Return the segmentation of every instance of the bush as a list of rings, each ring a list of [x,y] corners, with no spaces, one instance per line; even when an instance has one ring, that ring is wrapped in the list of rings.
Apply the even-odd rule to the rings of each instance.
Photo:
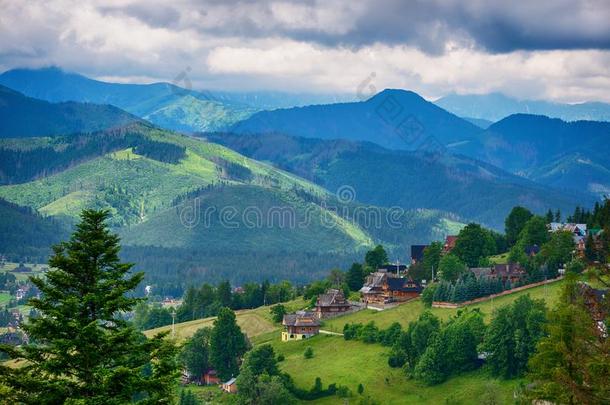
[[[285,360],[285,356],[283,354],[279,354],[277,357],[277,362],[281,362]]]
[[[359,336],[360,340],[366,343],[373,343],[377,342],[379,331],[374,322],[375,321],[371,321],[365,325],[360,331]]]
[[[586,266],[584,262],[582,260],[578,259],[573,259],[567,264],[566,268],[566,272],[575,273],[575,274],[579,274],[583,272]]]
[[[434,283],[429,285],[423,290],[421,297],[422,301],[425,305],[427,307],[431,307],[434,300],[434,296],[435,292],[438,287],[438,284]]]
[[[364,387],[363,384],[360,383],[358,386],[357,390],[358,394],[362,395],[364,391]]]
[[[305,349],[304,356],[306,359],[310,359],[314,356],[314,352],[312,347],[310,346],[309,346]]]

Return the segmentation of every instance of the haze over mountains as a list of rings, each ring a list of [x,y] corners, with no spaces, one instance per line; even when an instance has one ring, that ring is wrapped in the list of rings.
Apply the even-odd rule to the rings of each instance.
[[[610,121],[610,104],[599,102],[587,102],[570,104],[550,102],[542,100],[519,100],[500,93],[492,93],[480,95],[465,95],[451,94],[434,101],[437,105],[459,116],[495,122],[513,114],[521,113],[526,114],[543,115],[553,118],[560,118],[566,121],[588,120],[599,121]]]
[[[21,240],[32,241],[18,254],[16,239],[2,239],[0,251],[11,254],[44,255],[38,235],[63,235],[83,207],[108,208],[112,213],[112,224],[125,242],[128,259],[139,262],[157,282],[175,283],[187,271],[192,281],[228,278],[253,281],[269,276],[269,268],[283,268],[274,279],[310,280],[333,266],[343,266],[373,244],[382,242],[394,258],[408,259],[408,244],[426,243],[457,231],[465,222],[476,221],[500,231],[507,212],[517,204],[541,213],[549,209],[571,212],[576,205],[590,205],[610,190],[610,159],[607,155],[610,123],[588,121],[568,122],[537,115],[515,114],[492,124],[466,120],[407,90],[385,90],[366,100],[296,107],[299,103],[342,100],[342,96],[289,95],[278,93],[219,93],[217,98],[166,83],[143,85],[106,83],[54,69],[8,71],[0,76],[0,93],[0,186],[1,209],[15,223],[21,222]],[[227,227],[219,211],[231,206],[239,217],[253,207],[261,210],[286,209],[297,223],[307,221],[306,228],[279,226]],[[183,213],[213,207],[216,211],[203,226],[185,226]],[[395,209],[403,210],[398,229],[386,222],[371,227],[370,215],[385,217]],[[349,190],[349,200],[342,200],[337,190]],[[246,263],[236,270],[229,256]],[[334,227],[323,226],[330,217]]]

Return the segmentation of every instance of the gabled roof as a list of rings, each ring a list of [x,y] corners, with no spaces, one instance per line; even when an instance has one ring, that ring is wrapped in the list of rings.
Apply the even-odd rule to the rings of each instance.
[[[349,306],[342,291],[337,289],[329,289],[325,293],[318,296],[317,306],[323,307],[338,306]]]
[[[234,377],[229,380],[226,382],[222,384],[225,385],[231,385],[235,384],[236,380],[236,378]]]
[[[284,315],[283,322],[282,322],[284,326],[318,326],[320,325],[317,317],[314,313],[310,312],[303,311],[299,311],[293,314],[288,314]]]
[[[391,291],[412,292],[421,292],[421,285],[415,281],[404,278],[388,278],[387,283],[388,283],[388,287]]]

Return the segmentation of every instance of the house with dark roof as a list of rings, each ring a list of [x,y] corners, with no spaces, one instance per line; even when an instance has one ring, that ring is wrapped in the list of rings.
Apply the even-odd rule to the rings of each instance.
[[[501,279],[504,284],[508,279],[513,284],[523,281],[528,273],[517,263],[511,263],[509,264],[496,264],[490,267],[486,267],[470,268],[469,270],[478,278],[484,278]]]
[[[424,256],[424,252],[428,245],[411,245],[411,260],[412,264],[418,263],[422,261]]]
[[[343,291],[338,289],[329,289],[323,294],[319,295],[316,302],[315,313],[319,319],[327,318],[342,314],[350,310],[351,306],[345,297]]]
[[[282,324],[284,325],[285,329],[282,333],[282,341],[300,340],[308,338],[318,334],[320,329],[319,317],[314,312],[302,311],[297,311],[296,313],[284,315]]]
[[[422,290],[421,284],[409,278],[404,277],[400,277],[383,269],[380,269],[376,272],[372,273],[367,276],[364,286],[360,290],[362,297],[362,301],[366,304],[385,304],[393,302],[402,302],[420,295]]]

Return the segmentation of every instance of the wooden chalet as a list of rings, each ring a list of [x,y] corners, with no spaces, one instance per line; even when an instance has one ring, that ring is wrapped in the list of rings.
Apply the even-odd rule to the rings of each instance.
[[[217,385],[221,383],[221,381],[218,375],[217,376],[217,371],[213,369],[209,369],[203,376],[202,380],[203,384],[208,385]]]
[[[300,311],[295,312],[297,313],[284,315],[283,322],[282,322],[286,330],[282,332],[282,341],[300,340],[308,338],[318,334],[320,329],[319,317],[314,312]]]
[[[351,306],[345,297],[342,290],[334,289],[328,289],[325,293],[318,296],[315,309],[316,316],[320,319],[332,317],[346,312],[350,310]]]
[[[361,289],[362,299],[365,304],[384,304],[394,302],[402,302],[420,295],[422,288],[420,284],[408,278],[398,276],[383,269],[381,269],[376,272],[369,274],[366,279],[364,286]]]
[[[458,237],[457,235],[450,235],[446,236],[445,242],[443,246],[443,253],[447,254],[451,252],[455,247]]]
[[[579,292],[583,299],[584,304],[587,310],[596,324],[601,337],[606,338],[608,334],[607,326],[605,322],[609,314],[608,311],[608,304],[607,302],[609,290],[595,289],[588,284],[583,282],[578,282],[578,288]]]
[[[236,378],[232,378],[226,382],[222,383],[221,387],[223,391],[227,392],[228,393],[236,393],[237,391]]]

